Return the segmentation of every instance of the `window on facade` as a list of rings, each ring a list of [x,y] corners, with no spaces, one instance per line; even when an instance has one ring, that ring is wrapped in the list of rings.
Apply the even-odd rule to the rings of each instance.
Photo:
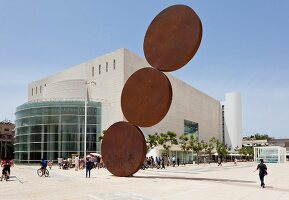
[[[224,118],[224,105],[222,105],[222,142],[226,143],[225,142],[225,124],[224,121],[225,123]]]
[[[42,86],[40,86],[40,94],[42,90]]]
[[[195,135],[193,136],[199,137],[198,124],[198,123],[192,121],[186,120],[184,120],[184,133],[185,135],[190,134]]]
[[[92,67],[92,76],[94,76],[94,67]]]
[[[113,61],[113,68],[115,71],[115,58]]]
[[[33,95],[33,87],[32,89],[32,97]]]
[[[37,94],[37,87],[36,85],[36,89],[35,93]]]
[[[99,74],[101,74],[101,65],[99,65]]]
[[[106,62],[106,72],[108,72],[108,62]]]

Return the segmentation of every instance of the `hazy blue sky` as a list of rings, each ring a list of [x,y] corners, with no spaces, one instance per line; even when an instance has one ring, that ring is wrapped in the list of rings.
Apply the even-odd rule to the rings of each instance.
[[[185,4],[191,6],[201,18],[203,26],[203,38],[199,50],[191,62],[181,69],[173,73],[174,75],[218,100],[223,100],[226,92],[237,91],[242,93],[243,113],[243,136],[258,132],[267,134],[277,137],[289,137],[289,1],[267,0],[217,0],[176,1],[162,0],[107,0],[103,1],[93,0],[0,0],[0,119],[14,119],[13,113],[17,105],[27,102],[27,87],[30,82],[53,74],[69,67],[123,47],[128,49],[143,57],[143,39],[147,28],[154,17],[162,10],[171,5],[178,4]]]

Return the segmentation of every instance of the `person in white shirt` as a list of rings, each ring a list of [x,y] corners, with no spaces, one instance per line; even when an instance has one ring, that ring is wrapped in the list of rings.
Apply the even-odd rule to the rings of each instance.
[[[78,154],[75,158],[75,170],[78,171],[79,167],[79,159]]]

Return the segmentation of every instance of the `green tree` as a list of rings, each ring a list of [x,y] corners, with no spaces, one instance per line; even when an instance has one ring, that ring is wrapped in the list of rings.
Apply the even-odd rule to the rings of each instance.
[[[172,145],[176,145],[178,144],[177,137],[176,133],[169,131],[165,132],[167,133],[160,133],[160,135],[158,141],[159,141],[158,143],[163,146],[163,147],[166,152],[167,156],[171,155],[170,154],[170,150],[172,146]]]
[[[255,134],[250,136],[251,139],[260,140],[266,140],[264,139],[270,140],[274,138],[272,137],[271,137],[267,134],[263,134],[257,133]]]
[[[14,159],[14,145],[11,143],[7,143],[7,145],[4,144],[4,142],[2,143],[3,145],[1,146],[0,144],[0,148],[2,148],[2,155],[0,155],[0,159],[3,159],[5,156],[5,147],[6,149],[6,157],[9,159]]]
[[[222,161],[224,157],[228,155],[228,150],[222,141],[217,147],[218,157],[219,155]]]
[[[228,153],[228,149],[227,149],[225,144],[224,143],[219,141],[218,139],[214,138],[212,138],[211,141],[215,143],[216,150],[218,154],[219,155],[217,156],[221,158],[222,161],[225,155],[226,156]]]
[[[186,163],[187,153],[190,149],[189,139],[186,135],[182,134],[183,135],[180,135],[179,139],[179,143],[182,150],[185,155],[183,158],[183,164],[185,165]]]
[[[189,142],[190,148],[191,149],[196,153],[197,157],[196,162],[197,160],[197,164],[199,164],[199,152],[203,150],[203,146],[201,142],[199,142],[197,138],[193,135],[191,135],[190,138]]]
[[[210,141],[209,143],[205,143],[203,144],[203,148],[205,152],[205,153],[209,155],[209,161],[208,159],[209,164],[212,158],[212,153],[215,147],[214,143]]]
[[[152,149],[157,146],[158,146],[159,139],[160,137],[158,133],[156,133],[152,135],[149,134],[147,140],[146,138],[147,153]]]
[[[254,153],[253,147],[251,146],[247,146],[249,147],[243,147],[239,149],[238,150],[239,154],[241,154],[245,156],[249,156],[251,159],[253,157]]]

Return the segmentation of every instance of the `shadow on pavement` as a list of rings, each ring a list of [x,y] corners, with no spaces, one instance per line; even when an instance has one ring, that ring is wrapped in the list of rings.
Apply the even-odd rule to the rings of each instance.
[[[262,189],[266,190],[270,190],[284,192],[289,192],[289,189],[282,188],[278,188],[270,186],[266,186],[266,187]]]
[[[135,178],[144,178],[153,179],[157,178],[161,179],[165,179],[182,180],[190,180],[207,181],[224,182],[230,182],[247,183],[257,183],[254,181],[239,180],[227,179],[210,178],[204,178],[188,177],[181,177],[165,176],[132,176]]]
[[[16,181],[16,180],[12,178],[16,178],[16,176],[10,176],[8,180],[6,181],[10,182],[12,181]],[[5,181],[4,179],[1,181]]]
[[[266,186],[265,188],[261,188],[261,187],[256,185],[248,184],[246,183],[256,183],[256,181],[237,180],[231,179],[210,178],[206,178],[188,177],[183,177],[165,176],[134,176],[130,178],[156,179],[162,179],[181,180],[188,180],[207,181],[211,181],[238,186],[247,187],[252,187],[259,188],[264,190],[268,190],[284,192],[289,192],[289,189],[283,188],[278,188],[271,186]]]

